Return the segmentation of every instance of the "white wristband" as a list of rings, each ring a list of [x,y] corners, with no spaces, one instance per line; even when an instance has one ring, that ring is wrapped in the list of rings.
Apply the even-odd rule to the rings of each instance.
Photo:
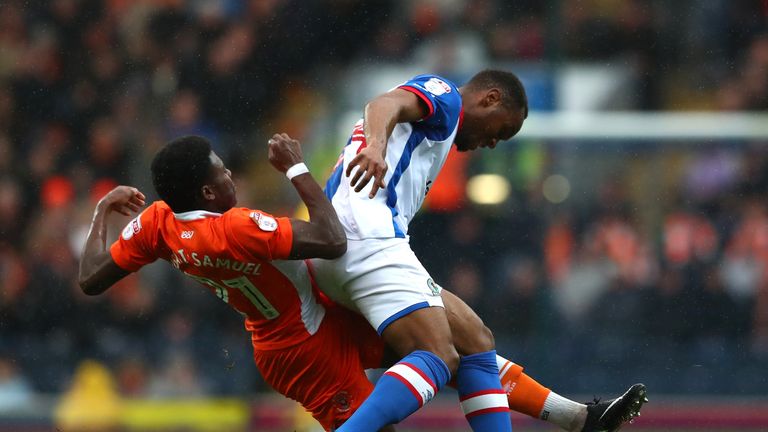
[[[304,173],[308,173],[309,171],[305,163],[301,162],[294,165],[287,170],[285,174],[290,181],[295,177]]]

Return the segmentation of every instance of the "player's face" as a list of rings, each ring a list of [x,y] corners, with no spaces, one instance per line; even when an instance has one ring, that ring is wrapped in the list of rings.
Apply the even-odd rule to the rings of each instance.
[[[210,155],[210,159],[212,164],[211,169],[211,178],[210,185],[215,195],[214,204],[221,212],[228,210],[236,205],[236,192],[235,185],[232,179],[230,170],[225,167],[223,162],[213,150]]]
[[[509,109],[500,104],[483,108],[476,116],[466,115],[462,127],[458,132],[454,141],[458,151],[469,151],[481,148],[495,148],[498,142],[508,140],[517,134],[520,130],[524,121],[524,111],[520,109]]]

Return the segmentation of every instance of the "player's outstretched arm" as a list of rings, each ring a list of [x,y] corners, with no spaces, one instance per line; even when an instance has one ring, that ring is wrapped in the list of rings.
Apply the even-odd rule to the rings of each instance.
[[[359,193],[373,178],[374,182],[368,198],[373,198],[380,188],[385,188],[384,180],[387,170],[386,162],[384,158],[388,139],[397,123],[418,121],[426,116],[429,112],[428,107],[413,93],[400,89],[394,89],[373,99],[366,105],[364,115],[364,130],[366,145],[350,162],[346,170],[346,177],[352,176],[353,168],[358,168],[349,184]]]
[[[118,266],[114,261],[106,246],[107,217],[111,212],[115,211],[124,215],[129,215],[133,212],[138,212],[145,203],[145,196],[138,189],[127,186],[118,186],[102,198],[96,206],[93,218],[80,262],[78,280],[81,288],[85,294],[92,295],[100,294],[129,273]]]
[[[338,258],[346,252],[346,237],[344,230],[332,205],[321,188],[313,178],[304,164],[300,143],[283,133],[274,135],[269,141],[269,160],[276,169],[283,173],[287,172],[293,185],[308,209],[310,221],[308,222],[297,219],[291,219],[293,235],[293,242],[290,257],[292,259],[321,258],[329,259]]]

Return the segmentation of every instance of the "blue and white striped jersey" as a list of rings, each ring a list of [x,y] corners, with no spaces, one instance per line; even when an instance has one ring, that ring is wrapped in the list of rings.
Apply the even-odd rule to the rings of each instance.
[[[397,87],[414,93],[422,99],[430,109],[428,115],[418,122],[397,124],[388,140],[385,158],[388,168],[385,178],[386,189],[380,189],[373,199],[368,198],[373,181],[357,194],[349,184],[350,179],[344,173],[349,163],[361,149],[366,146],[362,119],[358,121],[326,185],[325,192],[334,206],[349,238],[357,240],[372,238],[406,237],[408,225],[422,204],[430,186],[437,176],[446,159],[458,128],[462,114],[462,100],[457,87],[449,81],[434,75],[419,75]]]

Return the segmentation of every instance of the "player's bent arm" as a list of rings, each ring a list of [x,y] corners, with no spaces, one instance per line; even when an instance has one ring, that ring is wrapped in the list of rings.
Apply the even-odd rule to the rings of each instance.
[[[364,113],[364,130],[367,147],[385,151],[388,139],[397,123],[412,122],[418,121],[429,115],[429,109],[423,101],[412,92],[397,88],[374,98],[366,105]]]
[[[83,261],[81,261],[79,280],[79,285],[83,292],[88,295],[99,295],[130,273],[117,265],[112,258],[109,252],[106,252],[93,257],[96,264],[89,267],[91,269],[89,273],[83,272]]]
[[[369,194],[370,199],[377,194],[378,190],[386,187],[384,180],[388,168],[385,159],[387,142],[397,123],[418,121],[429,114],[429,108],[419,97],[408,91],[399,88],[390,91],[375,98],[366,105],[364,113],[364,132],[366,144],[350,162],[346,169],[346,176],[349,177],[356,170],[350,182],[355,191],[359,192],[373,179],[373,185]]]
[[[90,229],[84,247],[79,267],[78,280],[79,285],[86,295],[99,295],[115,283],[130,273],[116,264],[106,246],[107,217],[111,211],[116,211],[125,215],[129,215],[131,211],[138,211],[144,204],[144,195],[136,189],[128,186],[118,186],[101,199],[96,207]]]
[[[304,165],[304,171],[292,176],[290,181],[307,207],[311,221],[291,220],[293,236],[291,252],[288,259],[324,258],[329,259],[338,258],[346,252],[346,237],[343,228],[331,203]],[[300,143],[284,133],[276,134],[268,141],[270,163],[281,172],[286,173],[290,168],[304,163]]]
[[[338,258],[346,252],[347,242],[345,232],[331,203],[309,172],[294,177],[291,181],[308,209],[310,221],[308,222],[296,219],[291,219],[293,235],[293,241],[289,259],[319,258],[330,259]]]

